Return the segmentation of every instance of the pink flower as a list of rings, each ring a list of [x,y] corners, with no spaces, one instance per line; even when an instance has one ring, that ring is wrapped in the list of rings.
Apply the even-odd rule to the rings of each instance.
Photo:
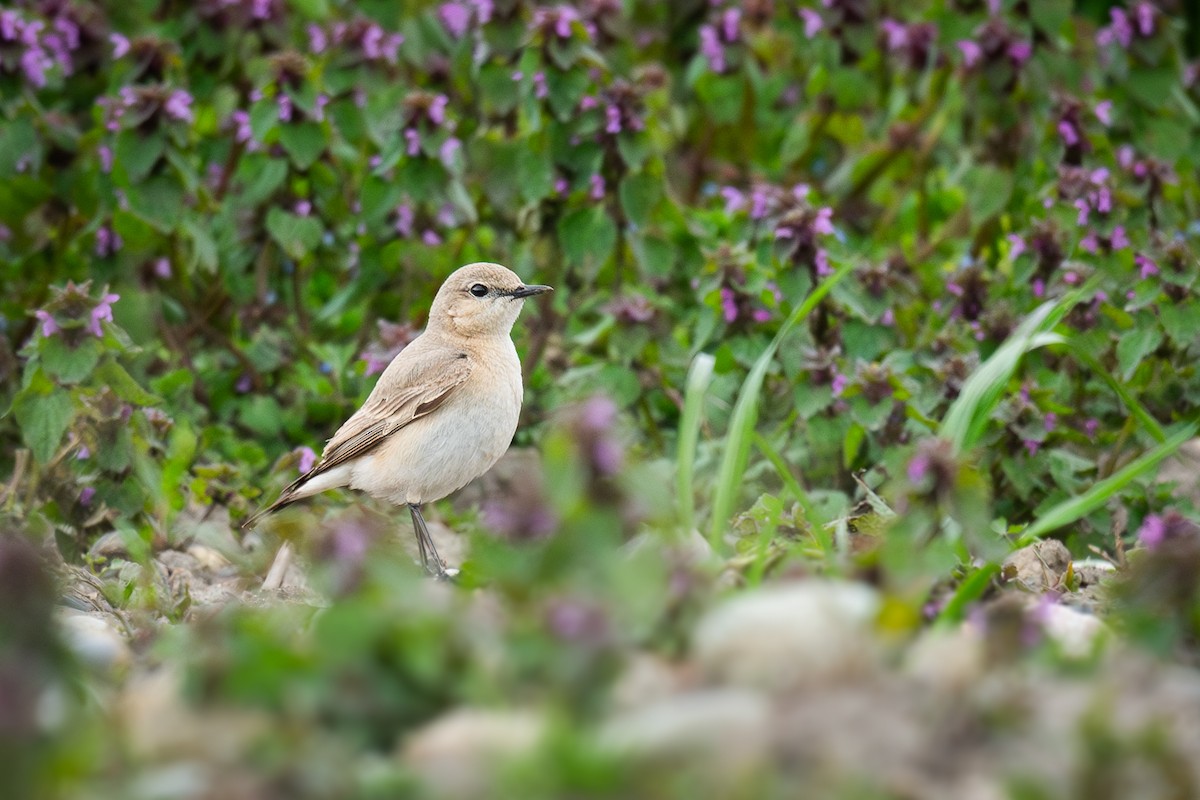
[[[452,168],[454,164],[456,156],[461,151],[461,141],[454,137],[448,137],[442,144],[439,149],[439,159],[446,168]]]
[[[804,24],[804,33],[807,38],[813,38],[824,26],[822,17],[817,11],[807,8],[801,8],[798,12],[802,19]]]
[[[1146,516],[1138,531],[1138,541],[1150,550],[1156,549],[1166,538],[1166,524],[1161,516],[1152,514]]]
[[[422,242],[428,246],[436,246],[442,243],[442,239],[433,229],[425,229],[422,234]]]
[[[1076,146],[1079,142],[1079,135],[1073,124],[1069,121],[1064,119],[1059,121],[1057,125],[1057,130],[1060,136],[1068,147]]]
[[[1018,41],[1010,44],[1007,51],[1009,58],[1013,61],[1016,66],[1020,66],[1029,60],[1032,55],[1032,45],[1028,42]]]
[[[732,214],[746,207],[746,199],[745,194],[736,188],[731,186],[727,186],[721,189],[719,193],[725,201],[725,213]]]
[[[1082,226],[1087,225],[1091,209],[1086,199],[1079,198],[1074,201],[1074,205],[1078,210],[1077,225]]]
[[[1143,0],[1134,7],[1134,17],[1136,21],[1137,31],[1144,37],[1149,37],[1154,33],[1155,19],[1157,11],[1152,3]]]
[[[112,55],[112,59],[121,59],[130,51],[130,42],[124,35],[115,32],[109,35],[109,41],[113,46]]]
[[[833,397],[840,397],[848,386],[849,384],[849,379],[844,375],[839,372],[834,374],[831,384],[832,394]]]
[[[445,121],[445,112],[449,102],[448,97],[444,94],[438,94],[429,105],[428,114],[430,121],[436,125],[441,126]]]
[[[1096,104],[1093,111],[1098,120],[1106,127],[1112,125],[1112,114],[1113,104],[1111,100],[1105,100]]]
[[[544,99],[549,96],[549,91],[547,83],[546,76],[544,71],[538,71],[533,75],[534,95],[536,99]]]
[[[113,166],[113,151],[108,145],[101,145],[97,150],[97,154],[101,170],[105,174],[111,173]]]
[[[406,142],[406,154],[409,156],[415,156],[419,154],[421,149],[421,144],[419,134],[412,128],[408,128],[404,130],[404,135]]]
[[[1113,231],[1110,240],[1110,247],[1114,250],[1119,250],[1124,249],[1130,246],[1130,242],[1123,226],[1116,226]]]
[[[726,42],[735,42],[739,37],[739,32],[741,12],[738,8],[734,7],[728,9],[722,14],[720,22],[721,26],[721,32]]]
[[[895,51],[904,47],[908,41],[908,30],[905,25],[891,18],[886,18],[879,24],[882,30],[884,35],[885,44],[888,50]]]
[[[597,173],[591,176],[590,181],[591,188],[589,194],[590,198],[598,201],[604,198],[606,191],[606,184],[603,176]]]
[[[92,309],[88,327],[90,332],[94,335],[99,338],[103,336],[103,331],[100,324],[103,321],[113,321],[112,308],[112,304],[119,300],[119,295],[110,293],[103,296],[97,306]]]
[[[977,65],[980,61],[982,57],[982,48],[975,42],[971,40],[959,40],[956,45],[963,57],[963,63],[966,68],[970,69]]]
[[[1159,274],[1160,270],[1157,264],[1150,258],[1142,254],[1135,255],[1135,264],[1139,270],[1139,274],[1142,279],[1146,279],[1154,275]]]
[[[700,44],[700,52],[707,60],[711,69],[718,74],[724,72],[726,65],[724,49],[719,40],[717,30],[711,25],[704,25],[699,28]]]
[[[440,20],[449,33],[455,38],[463,38],[470,25],[470,10],[464,3],[456,2],[446,2],[439,7],[437,13]]]
[[[87,486],[80,491],[79,500],[81,506],[88,507],[93,503],[96,492],[95,487]]]
[[[405,238],[409,237],[413,234],[415,218],[415,211],[410,202],[405,199],[396,209],[396,217],[395,228],[398,233]]]
[[[302,217],[306,217],[310,215],[312,209],[312,205],[310,201],[306,199],[302,199],[297,202],[294,207],[294,210],[297,215]]]
[[[168,117],[183,122],[192,123],[194,116],[191,107],[193,100],[192,96],[185,90],[174,90],[168,97],[163,108]]]
[[[319,25],[311,24],[307,28],[307,32],[310,50],[314,55],[318,55],[324,52],[328,46],[328,38],[326,32]]]
[[[235,141],[241,143],[245,143],[250,141],[252,137],[252,132],[249,115],[246,111],[238,109],[234,111],[231,116],[231,120],[234,124],[235,128]]]
[[[723,317],[726,323],[733,323],[738,317],[738,308],[736,300],[736,296],[732,289],[728,287],[721,287],[719,292],[721,304],[723,312]]]
[[[312,470],[315,466],[318,458],[312,448],[305,446],[296,448],[293,452],[299,456],[298,467],[300,474],[306,474]]]
[[[622,129],[620,109],[615,105],[610,105],[605,108],[606,118],[605,133],[614,134],[620,133]]]
[[[823,207],[817,211],[817,215],[812,224],[812,229],[815,233],[823,235],[832,235],[836,232],[831,221],[833,211],[831,207]]]
[[[278,116],[279,121],[284,122],[288,122],[292,119],[293,113],[293,105],[290,96],[286,93],[282,93],[277,96]]]
[[[766,190],[762,187],[756,187],[751,191],[750,204],[750,218],[753,220],[759,220],[767,216],[770,198]]]
[[[1025,240],[1019,234],[1008,234],[1006,238],[1010,245],[1010,256],[1014,261],[1026,251],[1027,247]]]
[[[49,312],[39,309],[34,312],[35,316],[41,324],[40,330],[43,337],[49,337],[61,330],[54,318]]]

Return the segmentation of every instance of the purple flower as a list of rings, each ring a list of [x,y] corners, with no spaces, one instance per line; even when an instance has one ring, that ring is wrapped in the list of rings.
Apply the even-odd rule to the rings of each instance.
[[[741,16],[741,9],[734,7],[726,10],[722,15],[720,21],[721,31],[724,41],[729,42],[738,41]]]
[[[1155,20],[1157,11],[1152,3],[1143,0],[1134,7],[1134,16],[1136,23],[1138,32],[1144,37],[1149,37],[1154,34]]]
[[[1057,130],[1066,145],[1071,148],[1079,143],[1079,135],[1073,124],[1069,121],[1064,119],[1059,121],[1057,125]]]
[[[406,238],[412,236],[414,230],[415,212],[410,202],[406,198],[396,209],[396,215],[395,230],[402,236]]]
[[[1055,412],[1046,412],[1043,422],[1044,428],[1047,432],[1051,432],[1057,427],[1058,417]]]
[[[1166,525],[1164,519],[1158,515],[1151,514],[1146,516],[1137,533],[1139,542],[1149,550],[1155,549],[1166,539]]]
[[[1090,418],[1085,421],[1084,428],[1085,434],[1090,438],[1094,438],[1096,435],[1100,427],[1100,421],[1095,418]]]
[[[732,323],[736,321],[738,317],[738,308],[736,296],[733,290],[728,287],[721,287],[719,293],[723,313],[723,317],[726,323]]]
[[[307,28],[307,33],[309,41],[309,49],[314,55],[318,55],[324,52],[328,46],[329,42],[328,37],[323,28],[315,24],[310,24]]]
[[[437,14],[442,24],[454,38],[463,38],[470,25],[470,10],[464,3],[456,2],[448,2],[442,4],[438,9]]]
[[[1114,229],[1110,238],[1110,247],[1114,250],[1119,250],[1124,249],[1130,246],[1130,242],[1123,226],[1116,226]]]
[[[727,186],[720,189],[719,193],[725,201],[725,213],[732,214],[745,208],[746,204],[746,197],[744,193],[736,188],[731,186]]]
[[[758,186],[751,191],[749,216],[753,220],[759,220],[764,218],[768,214],[770,197],[767,191],[764,187]]]
[[[815,233],[823,235],[832,235],[836,232],[831,222],[833,211],[831,207],[824,207],[818,210],[815,218],[812,224],[812,229]]]
[[[1026,439],[1023,443],[1030,457],[1035,456],[1040,449],[1041,443],[1032,439]]]
[[[700,44],[700,52],[707,60],[711,69],[718,74],[724,72],[726,65],[724,49],[719,40],[717,30],[711,25],[704,25],[699,28]]]
[[[300,474],[306,474],[312,470],[316,464],[317,460],[317,456],[311,447],[305,446],[301,446],[292,451],[297,454],[299,458],[298,463],[298,469]]]
[[[79,500],[81,506],[88,507],[93,503],[96,492],[95,487],[87,486],[80,491]]]
[[[563,196],[567,194],[569,190],[569,183],[564,177],[557,177],[554,183],[554,191],[556,195]]]
[[[448,169],[453,167],[457,155],[461,149],[461,141],[455,137],[448,137],[442,144],[439,149],[439,159]]]
[[[1110,100],[1105,100],[1096,104],[1093,110],[1095,115],[1100,122],[1107,127],[1112,124],[1112,116],[1113,102]]]
[[[268,20],[272,17],[271,10],[271,4],[272,0],[253,0],[252,5],[252,18],[259,20]]]
[[[598,100],[594,95],[586,94],[580,99],[579,106],[581,110],[589,110],[598,106]]]
[[[294,205],[294,210],[297,215],[303,217],[307,217],[311,213],[312,207],[312,203],[306,199],[301,199]]]
[[[361,39],[361,46],[364,56],[369,59],[381,59],[384,55],[383,44],[385,37],[385,33],[381,27],[376,24],[371,24],[364,32]]]
[[[436,222],[444,228],[452,228],[457,226],[458,222],[455,213],[454,207],[450,204],[444,204],[439,210],[436,216]]]
[[[891,18],[886,18],[879,24],[882,30],[884,35],[885,44],[888,50],[895,51],[904,47],[908,41],[908,30],[905,25]]]
[[[409,156],[417,156],[420,152],[421,144],[419,135],[415,129],[411,128],[407,128],[404,132],[404,136],[406,141],[406,154]]]
[[[76,460],[86,460],[90,458],[91,453],[89,448],[85,445],[82,445],[76,455]]]
[[[1029,60],[1032,55],[1032,47],[1031,43],[1022,41],[1011,42],[1007,50],[1007,54],[1012,61],[1016,66],[1020,66]]]
[[[235,126],[235,141],[241,143],[245,143],[250,141],[252,137],[252,131],[249,114],[245,111],[240,109],[234,111],[231,116],[231,120]]]
[[[422,242],[428,246],[436,246],[442,243],[442,239],[433,229],[425,229],[422,234]]]
[[[805,8],[801,8],[798,12],[802,19],[804,24],[804,32],[806,37],[811,39],[823,28],[824,24],[821,16],[816,10]]]
[[[605,132],[611,134],[617,134],[622,131],[620,108],[615,105],[608,105],[606,108],[606,119]]]
[[[39,309],[34,312],[36,318],[40,321],[41,325],[40,329],[42,336],[49,337],[58,332],[60,329],[55,319],[49,312]]]
[[[103,331],[100,324],[103,321],[113,321],[112,308],[112,304],[119,300],[119,295],[108,293],[102,297],[98,304],[91,310],[88,328],[91,333],[99,338],[103,336]]]
[[[823,248],[817,248],[814,257],[814,262],[816,269],[816,273],[818,277],[827,277],[833,274],[833,270],[829,263],[827,251]]]
[[[966,68],[971,69],[979,63],[983,55],[983,51],[979,44],[971,40],[959,40],[956,45],[963,57],[963,63]]]
[[[195,117],[191,108],[193,97],[186,90],[173,90],[164,103],[163,109],[169,118],[184,122],[191,123]]]
[[[831,383],[831,388],[833,397],[840,397],[848,386],[850,381],[848,377],[837,371],[833,376]]]
[[[1135,255],[1135,264],[1139,270],[1139,274],[1142,279],[1146,279],[1160,272],[1158,265],[1150,258],[1142,254]]]
[[[111,173],[113,166],[113,151],[108,145],[101,145],[97,150],[97,154],[101,170],[105,174]]]
[[[538,99],[544,99],[548,97],[549,93],[545,71],[539,71],[533,74],[532,80],[534,87],[534,96]]]
[[[113,254],[121,249],[123,243],[120,237],[108,225],[97,228],[94,249],[97,256],[102,258]]]
[[[445,122],[445,113],[449,100],[445,94],[438,94],[431,102],[428,109],[428,117],[435,125],[440,126]]]
[[[130,43],[127,37],[119,33],[113,32],[109,37],[109,41],[112,45],[112,59],[122,59],[130,51]]]
[[[37,88],[45,87],[46,80],[45,73],[53,67],[53,63],[39,46],[33,46],[25,50],[20,59],[20,63],[28,83]]]
[[[1074,206],[1078,209],[1077,221],[1077,225],[1083,226],[1088,223],[1091,207],[1085,198],[1079,198],[1074,201]]]
[[[1110,9],[1111,24],[1107,27],[1101,29],[1097,34],[1096,40],[1099,45],[1104,46],[1115,42],[1126,49],[1131,45],[1134,31],[1129,18],[1124,9],[1115,7]]]
[[[590,198],[598,201],[604,198],[606,191],[606,184],[603,176],[598,173],[592,175],[590,179],[591,188],[589,194]]]
[[[155,261],[153,269],[156,276],[162,279],[169,279],[172,274],[171,262],[165,257],[161,257]]]
[[[290,96],[285,92],[281,92],[276,99],[278,110],[278,119],[282,122],[290,122],[293,116],[293,104]]]
[[[1025,240],[1019,234],[1008,234],[1007,239],[1010,245],[1010,256],[1014,261],[1022,254],[1026,251],[1027,247]]]

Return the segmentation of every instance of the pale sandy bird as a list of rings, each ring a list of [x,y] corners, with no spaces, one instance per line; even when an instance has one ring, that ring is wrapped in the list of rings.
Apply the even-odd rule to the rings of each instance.
[[[434,576],[446,577],[445,564],[437,554],[419,506],[443,498],[489,470],[507,449],[516,430],[523,394],[521,367],[510,333],[526,298],[553,290],[549,286],[524,284],[515,273],[496,263],[471,263],[448,276],[432,303],[427,329],[400,352],[384,371],[364,405],[339,428],[327,444],[318,464],[286,488],[275,502],[245,523],[247,528],[263,515],[329,489],[345,486],[410,509],[423,567]]]

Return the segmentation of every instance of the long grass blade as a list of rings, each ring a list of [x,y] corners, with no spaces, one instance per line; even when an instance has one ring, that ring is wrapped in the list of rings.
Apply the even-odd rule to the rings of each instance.
[[[1104,380],[1119,397],[1128,410],[1141,424],[1146,431],[1159,443],[1166,441],[1166,436],[1162,428],[1144,407],[1111,372],[1102,365],[1099,360],[1077,342],[1071,342],[1070,347],[1073,354],[1078,360]]]
[[[699,432],[703,418],[703,405],[708,388],[712,381],[715,359],[711,354],[699,353],[693,360],[688,373],[684,404],[680,426],[676,458],[676,498],[678,518],[684,535],[689,535],[695,528],[694,468]]]
[[[1091,288],[1090,282],[1055,301],[1044,303],[1025,319],[1012,334],[965,382],[960,393],[948,411],[940,429],[941,435],[952,443],[958,451],[963,452],[976,446],[986,430],[992,412],[1000,401],[1024,354],[1045,345],[1065,342],[1063,338],[1050,332]]]
[[[846,263],[813,290],[801,305],[796,308],[781,327],[769,345],[759,356],[741,387],[730,422],[716,485],[710,525],[709,539],[714,548],[718,548],[733,508],[748,460],[757,418],[760,394],[765,375],[780,344],[793,329],[811,313],[824,298],[853,268],[853,263]]]
[[[1052,531],[1070,524],[1099,508],[1131,482],[1153,468],[1161,461],[1174,453],[1184,444],[1195,436],[1199,423],[1192,423],[1179,430],[1164,441],[1109,477],[1097,483],[1081,495],[1062,502],[1043,514],[1023,532],[1018,541],[1018,546],[1025,546]]]

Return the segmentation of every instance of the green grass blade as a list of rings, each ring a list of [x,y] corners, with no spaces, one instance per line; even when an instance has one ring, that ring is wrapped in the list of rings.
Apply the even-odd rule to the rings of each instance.
[[[991,414],[1003,395],[1023,356],[1032,349],[1065,341],[1051,331],[1092,286],[1091,282],[1055,301],[1044,303],[1025,319],[1012,334],[967,380],[943,421],[940,432],[960,452],[969,450],[978,444],[989,422]]]
[[[678,440],[676,460],[676,497],[678,517],[684,536],[689,535],[695,528],[695,499],[693,479],[696,451],[703,414],[704,399],[712,380],[715,361],[714,355],[699,353],[693,360],[688,373],[686,390]]]
[[[1071,351],[1078,360],[1104,380],[1119,397],[1128,410],[1142,425],[1153,438],[1160,443],[1166,441],[1166,436],[1161,426],[1126,388],[1123,383],[1118,380],[1087,350],[1076,342],[1070,342]]]
[[[754,433],[754,444],[767,460],[772,464],[784,485],[786,490],[801,506],[810,522],[815,523],[812,504],[805,490],[792,474],[789,466],[779,452],[759,432]]]
[[[1035,541],[1047,533],[1072,523],[1102,506],[1128,484],[1153,468],[1161,461],[1175,452],[1184,444],[1195,436],[1199,423],[1191,423],[1111,476],[1097,483],[1081,495],[1058,504],[1042,515],[1023,532],[1017,546],[1023,546]]]
[[[954,594],[939,614],[937,620],[939,624],[957,622],[962,619],[968,606],[982,596],[988,587],[992,579],[1000,570],[999,564],[989,562],[983,565],[965,578],[959,585]]]
[[[773,357],[780,344],[796,325],[806,318],[835,285],[853,270],[853,264],[846,263],[813,290],[801,305],[796,308],[781,327],[769,345],[759,356],[741,387],[730,422],[715,490],[710,527],[709,539],[714,548],[720,548],[720,541],[732,511],[748,460],[756,423],[762,384]]]

